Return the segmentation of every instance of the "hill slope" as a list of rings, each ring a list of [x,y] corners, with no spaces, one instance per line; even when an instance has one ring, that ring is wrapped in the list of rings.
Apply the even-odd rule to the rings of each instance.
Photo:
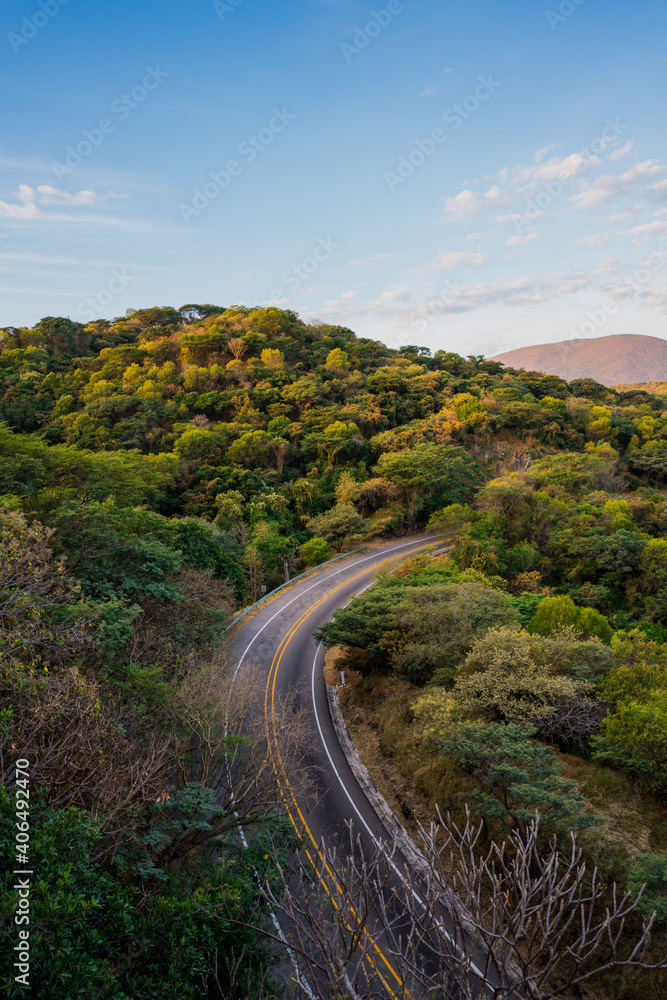
[[[667,380],[667,341],[659,338],[639,335],[613,335],[591,339],[579,339],[522,348],[494,356],[493,360],[518,369],[536,370],[558,375],[567,380],[582,378],[592,378],[601,383],[610,386],[620,383],[631,383]]]

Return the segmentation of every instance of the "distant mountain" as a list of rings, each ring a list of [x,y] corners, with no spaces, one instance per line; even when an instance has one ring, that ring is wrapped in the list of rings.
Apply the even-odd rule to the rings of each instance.
[[[613,335],[591,339],[578,339],[549,344],[529,346],[494,356],[491,360],[499,361],[512,368],[540,371],[551,374],[556,374],[569,381],[581,378],[591,378],[605,385],[612,386],[621,383],[653,382],[667,380],[667,340],[643,335]]]

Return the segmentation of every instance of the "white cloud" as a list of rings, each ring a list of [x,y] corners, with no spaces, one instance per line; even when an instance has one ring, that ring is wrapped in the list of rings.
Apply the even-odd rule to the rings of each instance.
[[[488,230],[484,231],[469,233],[466,237],[466,241],[473,243],[488,243],[494,234]]]
[[[560,184],[563,179],[572,182],[582,177],[587,170],[600,165],[600,158],[579,152],[560,157],[543,158],[556,147],[552,145],[536,151],[533,163],[502,167],[497,176],[498,183],[494,183],[483,193],[477,193],[468,186],[457,195],[446,199],[445,207],[451,220],[461,221],[485,210],[524,202],[545,185]],[[469,185],[488,182],[494,178],[484,178],[477,181],[469,181]]]
[[[615,272],[622,269],[625,265],[618,258],[608,257],[609,258],[604,258],[600,261],[595,273]]]
[[[609,155],[609,159],[616,162],[625,156],[635,152],[636,148],[634,140],[629,140],[625,145],[614,150]]]
[[[665,168],[661,165],[652,160],[646,160],[624,172],[616,174],[609,173],[600,175],[591,182],[585,190],[571,198],[572,203],[576,209],[592,208],[604,203],[612,198],[626,195],[645,187],[647,181],[663,173]]]
[[[431,96],[437,94],[437,87],[431,86],[423,90],[419,95],[420,97]]]
[[[548,182],[564,178],[568,180],[574,179],[590,166],[600,166],[600,159],[595,156],[585,156],[581,153],[574,153],[561,158],[554,158],[534,168],[527,178],[534,183],[538,183],[542,181]]]
[[[434,263],[422,269],[415,269],[420,271],[447,270],[463,266],[474,269],[478,268],[484,265],[488,259],[487,255],[482,253],[466,250],[454,251],[443,255]]]
[[[97,202],[98,197],[93,191],[87,190],[82,190],[75,194],[71,194],[48,185],[39,185],[36,190],[39,196],[39,201],[41,205],[62,204],[73,206],[92,205]]]
[[[652,195],[662,196],[667,194],[667,178],[647,187],[647,191]]]
[[[530,164],[518,164],[512,167],[503,167],[498,175],[501,180],[510,184],[513,188],[521,187],[520,194],[529,194],[533,187],[542,182],[550,182],[562,178],[573,179],[584,172],[589,166],[600,166],[600,161],[598,157],[585,155],[579,151],[562,157],[554,157],[545,161],[539,160]],[[538,151],[537,156],[550,148],[545,146],[545,150]]]
[[[594,247],[601,246],[609,242],[616,234],[612,231],[605,232],[594,234],[573,241],[571,245],[586,245],[590,247]]]
[[[482,284],[459,287],[444,296],[433,297],[416,310],[417,314],[454,313],[470,311],[492,305],[519,306],[529,304],[541,304],[566,295],[573,294],[590,286],[590,276],[582,274],[568,275],[561,272],[543,279],[539,279],[524,277],[511,282],[493,285],[489,284]]]
[[[480,212],[485,209],[502,203],[503,196],[499,187],[495,184],[480,196],[468,189],[461,192],[453,198],[447,198],[445,202],[446,209],[452,219],[457,220],[462,220]]]
[[[661,234],[667,232],[667,221],[654,220],[654,221],[637,226],[628,231],[628,235],[636,237],[632,241],[632,246],[640,246],[646,240]]]
[[[38,206],[32,202],[24,201],[24,204],[13,204],[0,200],[0,216],[8,218],[19,219],[32,219],[37,218],[40,214]]]
[[[641,205],[632,205],[634,206],[629,206],[620,213],[609,216],[609,220],[612,222],[623,222],[635,218],[645,210],[645,206]]]
[[[536,163],[540,163],[544,159],[546,155],[551,152],[558,148],[558,144],[552,143],[535,152],[532,160]]]
[[[520,246],[539,239],[538,233],[533,232],[525,235],[515,235],[506,240],[506,246]]]
[[[368,269],[372,269],[377,266],[377,262],[381,262],[392,258],[396,255],[392,253],[379,253],[367,257],[361,260],[352,260],[347,262],[348,266],[354,266]]]
[[[40,208],[52,205],[62,205],[72,207],[94,206],[98,201],[118,196],[111,194],[103,198],[88,190],[82,190],[74,194],[60,190],[49,185],[39,185],[35,187],[25,184],[20,184],[18,188],[18,202],[0,201],[0,216],[21,220],[30,220],[42,217],[59,218],[55,216],[47,216]]]
[[[416,324],[425,318],[429,320],[440,314],[455,313],[465,313],[491,306],[519,307],[526,305],[538,305],[585,290],[592,283],[588,274],[560,272],[541,279],[525,277],[506,283],[461,285],[448,281],[442,294],[434,294],[417,306],[409,305],[410,295],[404,291],[391,291],[383,293],[379,298],[365,304],[344,306],[340,298],[325,303],[324,312],[341,322],[364,316],[375,316],[387,321]]]

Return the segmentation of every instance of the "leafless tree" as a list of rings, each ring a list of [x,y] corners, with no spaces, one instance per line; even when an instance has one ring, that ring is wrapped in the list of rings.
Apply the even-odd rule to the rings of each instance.
[[[112,840],[119,814],[160,795],[167,788],[173,769],[173,740],[167,732],[158,728],[140,741],[134,739],[134,720],[114,700],[102,698],[99,685],[72,668],[58,673],[38,676],[12,688],[12,726],[0,732],[0,765],[4,785],[13,782],[16,757],[23,756],[31,760],[31,778],[53,808],[72,806],[88,809],[94,817],[103,817],[103,826]],[[130,822],[130,816],[126,815],[122,824]]]
[[[267,721],[258,708],[264,701],[265,681],[260,674],[247,669],[237,676],[215,663],[191,673],[182,684],[179,693],[179,716],[184,735],[177,753],[177,787],[181,788],[194,781],[214,791],[216,804],[224,810],[207,830],[190,829],[171,844],[170,851],[174,857],[188,852],[205,841],[239,827],[247,828],[283,811],[283,801],[272,757],[267,751]],[[275,703],[271,721],[276,731],[271,733],[271,741],[279,745],[282,765],[290,776],[290,785],[295,794],[305,794],[311,773],[306,761],[312,737],[303,712],[295,708],[293,697]]]
[[[190,420],[190,424],[198,428],[206,429],[210,424],[210,419],[203,414],[198,414]]]
[[[229,351],[236,360],[240,360],[248,348],[247,345],[242,338],[232,338],[227,342],[227,347]]]
[[[598,730],[605,716],[606,708],[602,702],[588,698],[572,698],[557,707],[549,716],[534,720],[540,736],[544,740],[556,742],[562,746],[581,750],[585,747],[586,739]]]
[[[53,808],[74,806],[85,809],[98,820],[105,835],[105,850],[112,856],[129,829],[138,828],[145,834],[158,819],[154,805],[168,801],[189,786],[197,785],[212,792],[217,814],[211,822],[183,828],[153,859],[161,868],[213,838],[241,826],[249,828],[282,811],[282,801],[271,757],[267,752],[265,719],[258,707],[263,704],[264,684],[249,670],[235,680],[224,660],[208,664],[192,663],[175,692],[174,721],[167,714],[149,729],[95,680],[81,675],[76,668],[39,676],[13,689],[11,726],[0,727],[0,771],[3,784],[12,784],[17,756],[31,759],[31,776]],[[305,761],[311,738],[303,715],[289,698],[274,705],[273,723],[293,789],[304,796],[309,774]]]
[[[517,836],[480,854],[481,826],[476,828],[469,818],[462,830],[448,819],[421,831],[421,858],[417,872],[402,861],[396,849],[351,843],[344,853],[321,844],[318,851],[302,852],[288,868],[279,867],[278,886],[265,886],[265,899],[281,919],[296,971],[290,986],[295,996],[323,999],[371,1000],[388,995],[387,985],[400,1000],[455,997],[461,1000],[556,1000],[613,969],[667,969],[667,957],[655,960],[647,955],[654,918],[640,927],[635,914],[642,893],[634,898],[600,882],[596,871],[588,872],[574,833],[564,851],[553,840],[547,852],[540,856],[539,818],[531,826],[526,841]]]

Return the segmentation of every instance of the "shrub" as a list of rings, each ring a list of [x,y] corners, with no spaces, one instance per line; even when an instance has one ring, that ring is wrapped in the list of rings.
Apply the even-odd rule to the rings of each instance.
[[[470,722],[461,724],[442,744],[442,754],[458,762],[482,781],[484,788],[479,792],[466,794],[467,802],[486,816],[497,818],[510,829],[526,832],[537,811],[545,828],[568,830],[593,825],[594,819],[584,813],[584,800],[578,793],[576,783],[562,777],[562,766],[553,750],[540,745],[531,738],[535,733],[534,727],[495,723],[487,724]]]
[[[628,889],[635,894],[645,885],[645,891],[639,905],[639,910],[648,920],[655,911],[657,922],[667,923],[667,854],[658,854],[644,853],[638,855],[630,868],[628,879]]]
[[[456,680],[453,693],[458,707],[467,717],[522,724],[533,722],[551,715],[556,707],[592,691],[593,685],[554,673],[546,659],[537,659],[536,640],[527,633],[507,628],[494,628],[476,642],[461,668],[461,674]]]
[[[322,538],[314,537],[303,544],[299,549],[299,554],[305,567],[317,566],[326,560],[328,555],[328,543]]]
[[[345,542],[350,541],[364,533],[366,523],[364,519],[351,504],[338,503],[333,509],[310,520],[307,525],[308,529],[320,537],[331,543],[337,551],[341,551]]]
[[[613,632],[607,619],[593,608],[578,608],[569,596],[546,597],[538,606],[528,626],[529,631],[544,636],[548,636],[559,630],[569,627],[578,631],[586,638],[597,637],[606,643],[610,643]]]

